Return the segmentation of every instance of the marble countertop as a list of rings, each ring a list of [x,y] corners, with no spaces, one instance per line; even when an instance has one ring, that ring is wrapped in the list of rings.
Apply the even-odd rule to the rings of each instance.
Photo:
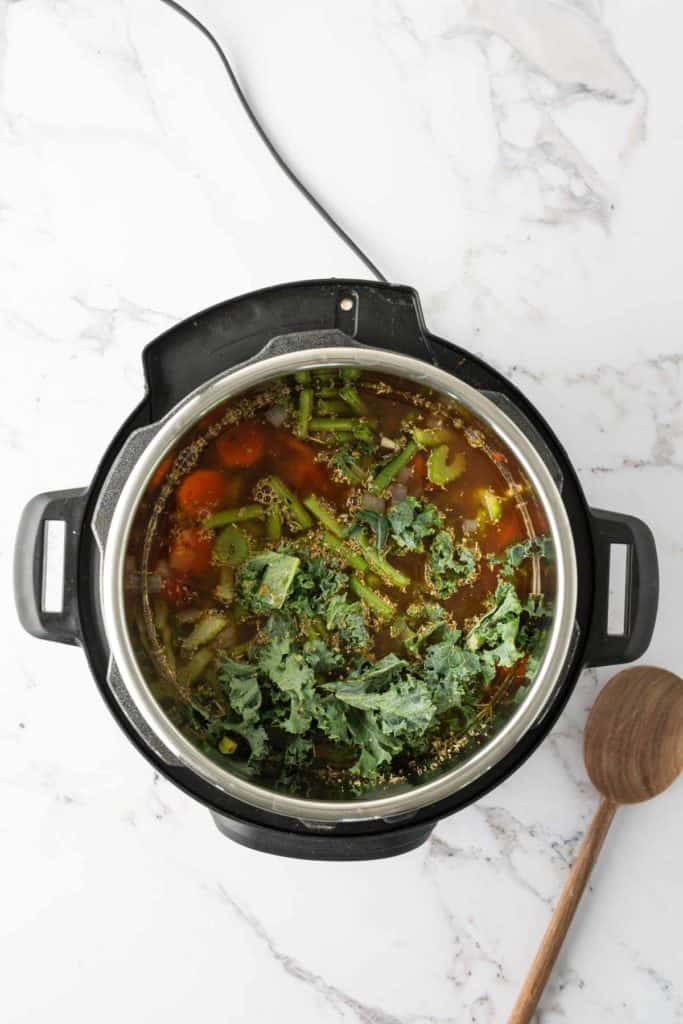
[[[336,865],[286,861],[244,850],[218,835],[205,811],[157,776],[120,733],[98,695],[80,651],[33,641],[16,624],[8,579],[19,509],[34,492],[87,484],[108,441],[142,393],[141,348],[171,324],[221,299],[282,280],[368,275],[278,172],[253,134],[205,41],[158,0],[0,0],[0,347],[3,369],[0,454],[6,486],[0,519],[4,630],[1,651],[0,793],[2,1018],[8,1024],[218,1021],[317,1024],[493,1024],[504,1021],[597,802],[581,765],[581,726],[609,670],[585,672],[551,737],[517,774],[475,806],[439,824],[427,846],[392,861]],[[190,1],[227,46],[249,95],[293,165],[391,278],[419,289],[429,328],[481,355],[521,386],[553,425],[574,460],[591,504],[638,514],[654,527],[662,565],[661,610],[648,661],[683,670],[681,615],[683,462],[681,238],[683,234],[682,9],[664,0],[345,0]],[[541,1024],[670,1024],[683,1021],[680,783],[658,800],[620,812],[539,1014]]]

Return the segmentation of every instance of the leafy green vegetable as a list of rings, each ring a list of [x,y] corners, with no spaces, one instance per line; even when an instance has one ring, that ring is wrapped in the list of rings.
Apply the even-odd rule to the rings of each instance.
[[[460,586],[473,580],[477,571],[477,552],[460,544],[455,545],[449,531],[442,530],[435,536],[430,548],[426,569],[427,580],[433,592],[442,599],[452,596]]]
[[[382,551],[386,544],[389,536],[389,520],[384,514],[368,509],[363,509],[356,512],[352,522],[346,533],[347,537],[355,539],[364,536],[364,528],[368,527],[375,536],[375,545],[378,552]]]
[[[339,632],[340,641],[343,646],[352,650],[363,651],[367,649],[370,642],[370,638],[360,602],[348,602],[342,595],[335,595],[330,599],[327,609],[326,623],[327,629]]]
[[[535,555],[547,559],[553,556],[553,545],[550,537],[545,535],[526,539],[508,546],[502,555],[488,555],[488,561],[494,566],[500,566],[500,574],[503,578],[510,579],[525,561]]]
[[[346,586],[346,578],[343,573],[326,562],[323,558],[318,556],[302,562],[295,578],[287,604],[287,609],[301,616],[312,618],[317,617],[325,618],[327,606],[330,600]]]
[[[408,551],[423,551],[423,541],[434,534],[440,527],[441,517],[437,508],[432,504],[424,503],[413,497],[407,497],[391,507],[387,517],[392,536],[398,546]]]
[[[344,447],[340,447],[330,458],[330,462],[346,480],[353,484],[361,484],[366,479],[367,471],[360,463],[357,455],[351,449]]]
[[[282,608],[297,577],[301,559],[287,553],[272,551],[253,557],[244,563],[239,573],[238,584],[240,596],[252,611],[259,613]]]

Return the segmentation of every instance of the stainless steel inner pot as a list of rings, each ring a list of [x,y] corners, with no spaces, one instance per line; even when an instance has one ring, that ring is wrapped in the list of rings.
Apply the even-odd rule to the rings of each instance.
[[[571,529],[554,475],[530,436],[495,401],[450,374],[424,362],[405,356],[359,345],[335,330],[325,341],[308,342],[304,334],[272,340],[260,356],[200,386],[160,421],[131,434],[122,448],[101,491],[93,519],[93,529],[103,562],[100,579],[103,622],[110,651],[108,680],[125,713],[167,764],[183,765],[211,784],[248,805],[295,819],[325,823],[377,819],[392,820],[413,814],[418,808],[441,801],[476,780],[504,758],[543,715],[553,697],[575,637],[575,617],[577,597],[577,564]],[[134,654],[124,612],[124,563],[131,525],[139,502],[156,466],[187,430],[216,405],[274,377],[306,369],[351,366],[410,379],[457,401],[485,423],[516,457],[547,519],[555,550],[556,588],[553,617],[545,655],[527,695],[509,721],[470,757],[438,778],[413,788],[373,798],[335,801],[311,800],[273,792],[223,769],[195,747],[168,719],[153,696]]]

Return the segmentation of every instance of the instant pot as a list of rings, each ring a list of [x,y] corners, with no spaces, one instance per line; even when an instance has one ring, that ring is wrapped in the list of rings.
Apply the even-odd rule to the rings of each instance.
[[[589,508],[573,468],[560,443],[529,400],[503,376],[470,353],[427,332],[416,292],[408,287],[354,280],[326,280],[285,284],[223,302],[179,324],[148,345],[143,354],[147,393],[110,444],[89,488],[42,493],[28,503],[20,523],[15,556],[15,592],[20,621],[37,638],[82,646],[99,690],[123,731],[159,773],[209,808],[221,832],[254,849],[296,857],[338,860],[368,859],[402,853],[424,842],[439,819],[482,797],[520,766],[552,728],[584,667],[626,663],[644,654],[653,632],[658,601],[658,570],[654,541],[648,526],[630,515]],[[154,699],[135,659],[123,611],[124,556],[132,518],[155,467],[174,442],[215,405],[255,384],[303,368],[352,365],[415,380],[453,398],[483,421],[516,456],[545,511],[556,553],[556,595],[551,635],[541,668],[513,717],[498,734],[464,761],[428,784],[374,799],[319,801],[272,792],[218,767],[180,735]],[[66,523],[62,610],[46,612],[43,600],[46,523],[56,520]],[[608,631],[611,546],[624,545],[627,550],[624,628],[618,635]]]

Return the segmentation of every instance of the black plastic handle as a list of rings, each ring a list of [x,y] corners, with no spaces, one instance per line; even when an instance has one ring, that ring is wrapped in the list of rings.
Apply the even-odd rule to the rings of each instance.
[[[655,624],[658,604],[659,586],[658,562],[654,538],[648,526],[636,517],[592,508],[591,517],[595,559],[595,589],[593,623],[587,650],[587,664],[593,667],[631,662],[645,653],[651,640]],[[624,629],[622,634],[609,634],[608,629],[610,570],[610,554],[612,545],[625,545],[627,549]]]
[[[88,489],[82,488],[43,493],[33,498],[24,509],[19,525],[15,549],[14,566],[15,601],[19,618],[24,628],[37,638],[70,644],[80,644],[80,632],[77,602],[77,560],[79,535]],[[65,522],[64,570],[61,611],[45,611],[43,597],[45,545],[45,524],[50,521]]]

